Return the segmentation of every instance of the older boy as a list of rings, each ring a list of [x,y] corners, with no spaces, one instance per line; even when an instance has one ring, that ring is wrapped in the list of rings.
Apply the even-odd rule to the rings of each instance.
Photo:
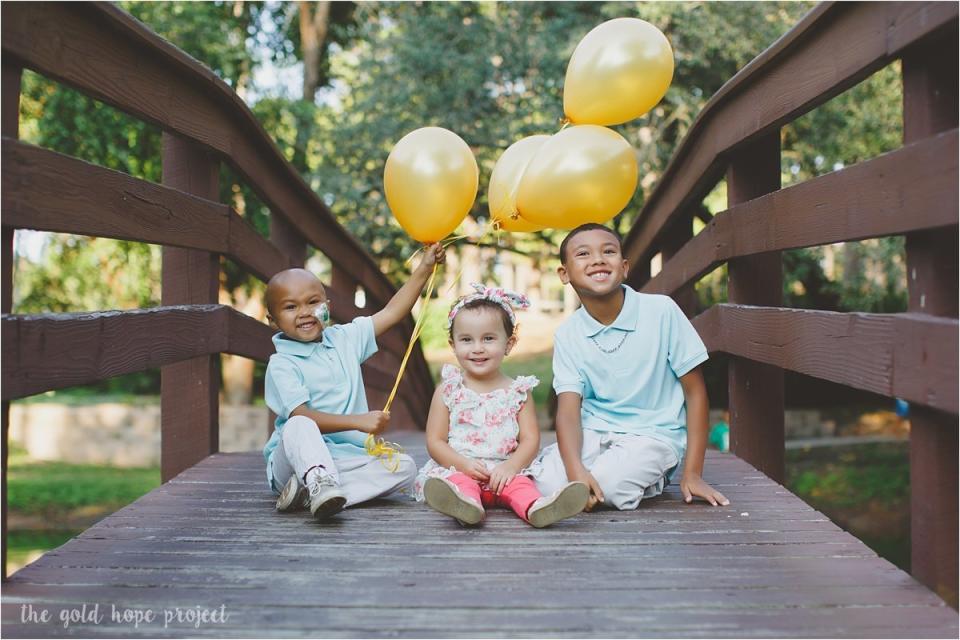
[[[265,402],[277,415],[274,432],[263,450],[269,487],[278,494],[277,511],[286,511],[308,506],[315,520],[325,520],[347,506],[388,494],[411,485],[417,469],[411,457],[401,454],[397,468],[389,469],[363,447],[367,434],[380,434],[388,425],[389,413],[368,410],[360,365],[377,351],[376,337],[391,328],[411,311],[435,263],[442,263],[445,255],[440,244],[431,245],[410,278],[382,310],[371,316],[358,317],[348,324],[324,327],[329,317],[329,305],[324,288],[317,277],[303,269],[289,269],[275,275],[268,284],[266,298],[269,320],[281,331],[272,338],[277,351],[269,360],[265,382]]]
[[[573,229],[561,243],[559,277],[563,283],[572,285],[583,305],[556,332],[553,363],[554,387],[558,397],[557,443],[545,449],[531,467],[539,490],[547,495],[569,481],[582,481],[591,488],[587,511],[600,502],[622,510],[636,508],[642,499],[660,495],[690,446],[680,485],[686,503],[697,495],[713,505],[730,503],[701,478],[707,437],[708,400],[700,366],[708,357],[706,349],[689,321],[669,296],[642,294],[623,284],[628,271],[619,236],[602,225],[591,223]]]

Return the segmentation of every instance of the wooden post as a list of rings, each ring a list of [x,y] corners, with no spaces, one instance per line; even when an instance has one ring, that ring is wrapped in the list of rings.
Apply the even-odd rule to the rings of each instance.
[[[0,132],[4,137],[18,138],[19,124],[19,107],[22,72],[22,68],[5,55],[2,60],[2,104],[0,104]],[[2,543],[0,551],[2,567],[2,580],[7,580],[7,517],[8,495],[7,490],[9,435],[9,416],[10,402],[4,401],[0,410],[2,414],[2,494]],[[13,269],[14,227],[2,226],[2,247],[0,247],[0,260],[2,260],[2,306],[0,310],[4,314],[12,313],[13,287]]]
[[[728,377],[731,451],[780,483],[784,481],[784,371],[777,367],[731,356]],[[742,147],[733,156],[727,172],[728,202],[729,207],[780,189],[780,149],[779,130]],[[780,306],[782,302],[782,265],[779,251],[729,260],[728,298],[730,303],[769,306]]]
[[[954,607],[957,603],[958,569],[958,512],[957,508],[958,482],[958,417],[914,405],[910,412],[911,540],[911,572],[921,582],[934,590]],[[902,60],[904,144],[908,144],[945,130],[957,127],[958,94],[957,83],[957,33],[955,28],[950,36],[940,41],[908,51]],[[908,311],[957,318],[958,256],[957,227],[950,229],[914,233],[906,235],[906,255],[909,298]],[[943,202],[944,207],[956,207],[956,202]],[[914,212],[904,211],[906,217]]]
[[[218,403],[219,377],[217,364],[218,354],[188,360],[163,367],[161,371],[161,478],[164,483],[219,449],[219,424]],[[218,300],[220,258],[218,254],[174,247],[164,247],[162,270],[162,305],[216,304]],[[219,198],[219,162],[202,148],[173,134],[164,133],[162,137],[163,185],[216,202]]]
[[[668,262],[693,236],[692,224],[693,218],[693,211],[682,213],[664,235],[661,247],[662,268],[666,268]],[[688,317],[696,315],[698,304],[695,287],[696,282],[690,282],[671,294],[671,296]]]

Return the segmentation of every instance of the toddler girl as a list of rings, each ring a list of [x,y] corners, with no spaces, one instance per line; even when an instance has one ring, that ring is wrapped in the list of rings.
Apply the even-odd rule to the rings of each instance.
[[[539,434],[534,403],[527,393],[540,382],[533,376],[521,376],[513,380],[500,371],[501,362],[516,343],[514,306],[524,310],[530,304],[524,296],[502,289],[473,284],[476,293],[463,297],[452,307],[448,317],[449,340],[460,366],[443,365],[442,381],[433,397],[426,426],[427,448],[431,458],[420,471],[415,482],[416,498],[467,525],[479,523],[485,515],[484,507],[499,505],[508,507],[534,527],[544,527],[582,512],[589,495],[588,487],[582,482],[569,482],[549,497],[543,497],[525,471],[539,450]]]

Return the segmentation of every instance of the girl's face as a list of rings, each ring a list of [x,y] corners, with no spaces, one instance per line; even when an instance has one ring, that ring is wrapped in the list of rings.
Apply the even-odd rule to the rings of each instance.
[[[500,311],[493,309],[482,307],[471,309],[461,309],[454,318],[451,344],[460,367],[473,377],[481,378],[498,374],[501,362],[514,346],[517,338],[507,336]]]

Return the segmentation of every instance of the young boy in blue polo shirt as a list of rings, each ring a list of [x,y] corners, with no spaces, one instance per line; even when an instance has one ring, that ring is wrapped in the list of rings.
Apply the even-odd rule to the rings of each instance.
[[[324,327],[330,316],[326,293],[318,278],[305,269],[289,269],[275,275],[268,284],[266,298],[269,319],[281,331],[272,337],[277,352],[269,359],[265,381],[265,402],[277,416],[274,432],[263,450],[268,484],[278,496],[277,511],[289,511],[308,506],[314,518],[323,521],[348,506],[382,496],[412,485],[417,466],[409,456],[400,454],[398,464],[388,469],[379,459],[367,454],[364,444],[368,434],[378,435],[388,426],[389,413],[368,410],[360,365],[377,351],[376,337],[394,326],[411,311],[435,264],[444,262],[444,248],[436,244],[429,246],[411,277],[382,310],[371,316],[356,317],[351,323]]]
[[[537,486],[546,496],[570,481],[583,481],[591,490],[587,511],[599,502],[621,510],[636,508],[642,499],[659,495],[687,452],[680,487],[686,503],[699,496],[714,506],[730,502],[701,478],[708,433],[708,398],[700,366],[708,357],[707,350],[690,322],[669,296],[642,294],[623,284],[628,268],[618,235],[603,225],[589,223],[573,229],[561,243],[559,277],[576,291],[583,305],[556,331],[553,362],[554,386],[558,399],[556,423],[557,443],[544,449],[530,468]]]

